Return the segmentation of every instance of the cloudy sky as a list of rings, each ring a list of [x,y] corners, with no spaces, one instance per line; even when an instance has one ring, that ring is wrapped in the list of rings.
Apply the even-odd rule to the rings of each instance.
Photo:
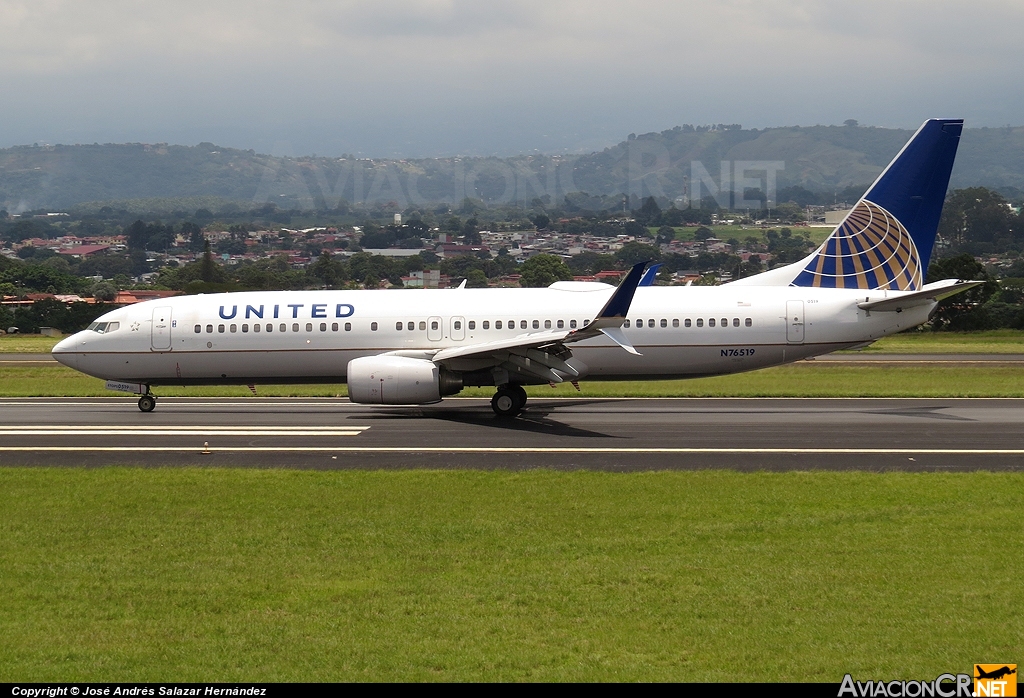
[[[0,0],[0,77],[4,94],[0,114],[0,147],[31,143],[158,142],[193,144],[203,141],[279,154],[399,156],[584,151],[611,145],[632,132],[641,133],[685,123],[740,123],[747,127],[835,124],[852,117],[864,124],[913,128],[930,116],[964,116],[970,126],[1024,124],[1024,90],[1022,86],[1024,3],[1019,0],[874,0],[843,2],[828,0],[473,0]]]

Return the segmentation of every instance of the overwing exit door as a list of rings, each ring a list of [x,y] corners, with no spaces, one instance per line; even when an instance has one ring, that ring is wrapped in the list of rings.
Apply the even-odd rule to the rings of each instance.
[[[152,349],[155,351],[167,351],[171,349],[171,307],[158,307],[153,310],[152,319],[151,339]]]
[[[799,344],[803,343],[805,334],[804,309],[804,301],[787,301],[786,306],[787,315],[786,319],[787,325],[787,342],[791,344]]]
[[[428,318],[427,331],[427,336],[429,341],[439,341],[442,339],[443,331],[441,318],[436,316]]]

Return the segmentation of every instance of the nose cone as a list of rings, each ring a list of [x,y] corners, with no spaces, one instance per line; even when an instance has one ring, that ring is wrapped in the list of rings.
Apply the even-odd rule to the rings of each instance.
[[[76,347],[80,342],[79,333],[64,339],[57,343],[52,349],[51,354],[55,360],[65,365],[77,370],[78,366],[78,355],[74,353]]]

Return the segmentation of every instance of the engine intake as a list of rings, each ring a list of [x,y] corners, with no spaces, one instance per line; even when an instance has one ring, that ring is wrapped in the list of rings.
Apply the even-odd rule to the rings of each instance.
[[[357,358],[349,362],[347,369],[347,382],[350,401],[364,404],[426,404],[440,401],[441,396],[457,393],[462,387],[461,375],[448,373],[429,360],[386,355]]]

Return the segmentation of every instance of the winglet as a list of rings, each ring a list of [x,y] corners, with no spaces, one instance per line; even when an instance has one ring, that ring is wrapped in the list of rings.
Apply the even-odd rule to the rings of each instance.
[[[597,319],[608,318],[625,318],[631,304],[634,294],[644,275],[644,269],[649,262],[645,261],[634,265],[601,311],[597,314]]]
[[[638,285],[641,287],[653,285],[659,270],[663,265],[661,262],[650,266],[645,272]]]

